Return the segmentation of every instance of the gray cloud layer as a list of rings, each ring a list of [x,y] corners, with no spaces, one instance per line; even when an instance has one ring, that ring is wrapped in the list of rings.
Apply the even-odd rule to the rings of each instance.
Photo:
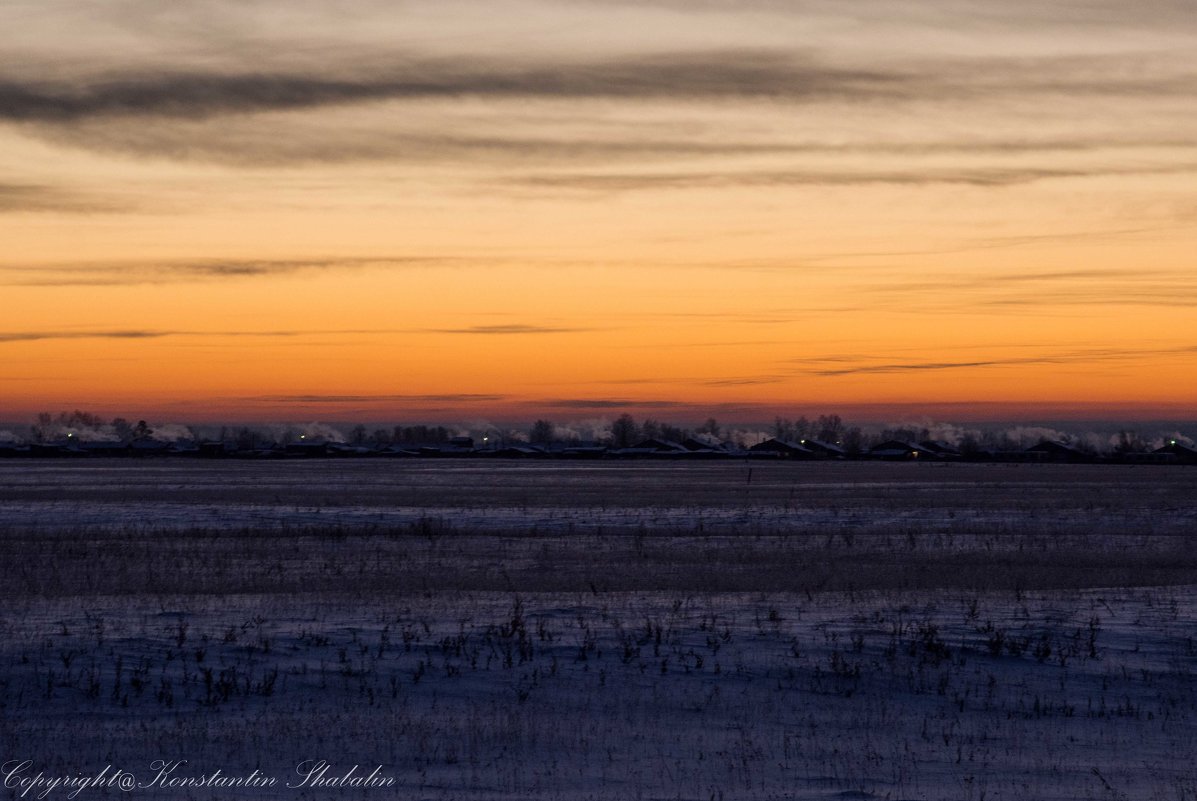
[[[68,82],[0,80],[0,119],[17,122],[71,123],[94,117],[202,118],[227,114],[300,109],[361,102],[478,96],[494,98],[528,98],[716,99],[734,97],[774,97],[794,99],[884,96],[893,92],[906,80],[902,76],[879,71],[843,69],[769,50],[721,50],[706,52],[634,56],[590,61],[526,64],[517,61],[484,63],[469,59],[404,59],[394,66],[328,74],[170,72],[90,77]]]
[[[0,121],[62,126],[98,119],[200,120],[230,115],[314,109],[335,105],[453,98],[580,100],[593,99],[700,101],[704,100],[767,99],[790,101],[957,101],[1009,95],[1130,96],[1193,97],[1193,69],[1126,55],[1063,58],[912,61],[860,69],[841,67],[811,52],[796,53],[767,49],[723,49],[711,51],[629,55],[580,61],[525,62],[518,59],[499,61],[462,57],[452,58],[390,57],[390,64],[347,68],[314,64],[310,71],[274,72],[161,70],[80,76],[70,80],[47,81],[36,77],[0,80]]]

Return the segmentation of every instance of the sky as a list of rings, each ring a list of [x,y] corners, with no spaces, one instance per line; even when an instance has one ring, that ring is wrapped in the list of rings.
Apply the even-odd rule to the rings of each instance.
[[[627,411],[666,420],[769,419],[776,414],[922,409],[959,418],[1195,416],[1197,387],[1197,15],[1181,0],[1055,2],[758,0],[351,1],[273,0],[3,0],[0,16],[0,419],[63,409],[185,420],[571,418]]]

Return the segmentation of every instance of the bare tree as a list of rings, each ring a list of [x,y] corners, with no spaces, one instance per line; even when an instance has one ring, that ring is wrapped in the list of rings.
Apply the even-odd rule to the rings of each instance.
[[[640,430],[631,414],[623,413],[612,425],[612,435],[614,447],[624,448],[629,447],[635,443],[639,437]]]
[[[534,423],[529,433],[529,438],[531,443],[537,445],[549,445],[553,441],[554,433],[554,426],[552,422],[542,419],[538,419]]]
[[[817,439],[831,443],[836,443],[841,441],[846,427],[839,415],[821,415],[817,420],[815,426],[817,432]]]

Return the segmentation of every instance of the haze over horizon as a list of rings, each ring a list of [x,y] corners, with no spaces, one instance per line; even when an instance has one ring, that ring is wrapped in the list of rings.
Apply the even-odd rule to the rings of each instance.
[[[679,0],[239,2],[41,0],[0,5],[0,376],[0,419],[73,408],[183,420],[567,418],[613,410],[678,420],[821,412],[898,418],[912,410],[946,419],[1193,419],[1197,398],[1197,206],[1192,189],[1197,163],[1197,18],[1180,0],[991,3],[939,0],[914,4]]]

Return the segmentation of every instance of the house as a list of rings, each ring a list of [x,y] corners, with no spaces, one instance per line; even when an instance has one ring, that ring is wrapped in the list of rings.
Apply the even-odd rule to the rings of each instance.
[[[600,458],[606,456],[609,452],[607,447],[593,442],[580,442],[569,444],[559,451],[551,450],[550,453],[569,458]]]
[[[302,434],[298,440],[293,440],[285,445],[285,452],[287,456],[302,457],[323,457],[328,456],[330,443],[322,437],[308,437]]]
[[[228,443],[221,440],[203,440],[198,443],[198,456],[206,458],[216,458],[223,457],[229,454],[230,450]]]
[[[938,455],[936,451],[924,447],[920,444],[897,440],[890,440],[881,443],[870,449],[867,454],[868,458],[881,460],[896,461],[937,459]]]
[[[690,450],[686,448],[680,443],[658,438],[651,438],[640,441],[630,448],[621,449],[620,453],[630,452],[634,455],[677,456],[690,454]]]
[[[88,441],[90,442],[80,442],[77,448],[90,456],[126,456],[131,454],[130,447],[125,443],[118,441]]]
[[[420,456],[435,457],[454,456],[458,457],[475,455],[477,452],[474,447],[474,442],[472,438],[467,436],[452,437],[448,442],[433,444],[418,445],[417,451]]]
[[[370,448],[364,445],[352,445],[344,443],[329,443],[327,446],[327,452],[329,456],[340,457],[358,457],[371,455],[375,452]]]
[[[486,454],[495,456],[501,458],[531,458],[542,457],[546,455],[544,449],[540,447],[521,443],[509,445],[485,452]]]
[[[800,443],[796,442],[771,438],[749,448],[749,455],[759,457],[803,459],[810,459],[815,458],[815,453]]]
[[[943,460],[953,460],[963,458],[960,450],[942,441],[934,440],[923,440],[917,444],[929,453],[935,454],[935,458]]]
[[[746,451],[733,443],[723,441],[711,434],[699,433],[686,438],[680,444],[689,454],[689,458],[722,458],[747,455]]]
[[[1039,443],[1026,449],[1028,454],[1041,454],[1044,461],[1063,463],[1079,463],[1095,461],[1095,457],[1063,442],[1052,440],[1044,440]]]
[[[698,433],[687,437],[679,444],[687,450],[695,453],[710,452],[726,455],[735,452],[738,448],[732,443],[723,441],[710,433]]]
[[[378,451],[378,455],[384,457],[397,458],[414,457],[420,455],[418,449],[413,447],[396,444],[391,444]]]
[[[846,451],[839,445],[815,439],[800,439],[799,444],[811,451],[815,456],[820,458],[841,459],[846,458]]]
[[[1169,443],[1158,449],[1153,452],[1155,454],[1170,454],[1173,458],[1173,463],[1194,465],[1197,464],[1197,449],[1191,446],[1181,443],[1176,440],[1170,440]]]
[[[15,441],[0,441],[0,458],[23,456],[28,456],[30,451],[29,446],[20,444]]]
[[[1036,463],[1048,461],[1048,454],[1040,451],[1014,450],[990,450],[977,451],[969,456],[971,461],[1007,462],[1022,463]]]
[[[199,447],[194,441],[186,440],[179,440],[169,445],[169,455],[175,456],[194,457],[199,456]]]
[[[129,454],[133,456],[162,456],[167,455],[171,450],[174,444],[149,438],[139,438],[131,441],[127,446]]]
[[[67,438],[49,442],[31,443],[29,455],[36,457],[59,457],[82,456],[87,455],[80,447],[80,442],[72,435],[68,435]]]

